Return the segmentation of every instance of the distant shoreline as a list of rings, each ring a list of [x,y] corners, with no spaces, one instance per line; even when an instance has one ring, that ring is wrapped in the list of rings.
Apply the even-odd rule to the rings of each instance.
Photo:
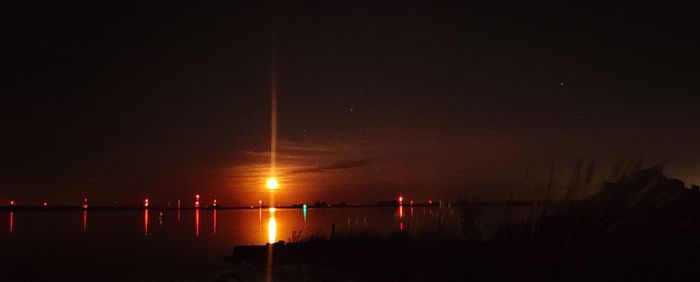
[[[122,207],[106,206],[97,206],[85,208],[78,206],[52,205],[54,206],[0,206],[0,212],[67,212],[90,211],[129,211],[152,210],[192,211],[197,210],[244,210],[267,209],[271,207],[267,206],[234,206],[202,207],[198,208],[192,207],[175,208],[171,207],[158,207],[154,206],[146,208],[147,207],[127,206]],[[307,206],[307,209],[327,209],[350,208],[396,208],[402,205],[382,204],[362,204],[360,205],[349,205]],[[450,203],[451,206],[458,207],[470,206],[475,207],[500,206],[534,206],[540,204],[533,202],[500,202],[498,203],[475,203],[471,204],[455,203]],[[436,203],[434,204],[418,204],[410,205],[404,204],[403,207],[439,207],[440,205]],[[276,209],[303,209],[302,205],[287,205],[285,206],[277,206]]]

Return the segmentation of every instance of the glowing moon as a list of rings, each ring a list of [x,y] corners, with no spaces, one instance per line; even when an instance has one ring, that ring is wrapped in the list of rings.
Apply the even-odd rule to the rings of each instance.
[[[267,179],[267,183],[266,184],[267,188],[271,190],[275,190],[279,188],[279,184],[275,178],[273,177],[271,177]]]

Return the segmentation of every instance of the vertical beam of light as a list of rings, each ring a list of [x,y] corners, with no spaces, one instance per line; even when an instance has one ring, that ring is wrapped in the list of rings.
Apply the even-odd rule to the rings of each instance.
[[[271,79],[270,83],[271,108],[271,125],[270,160],[270,176],[275,178],[276,172],[276,158],[277,136],[277,67],[274,26],[273,25],[271,33]]]
[[[271,22],[270,39],[271,45],[270,54],[271,58],[270,59],[270,97],[271,101],[270,130],[270,175],[267,184],[269,190],[270,206],[275,206],[274,195],[274,191],[278,186],[276,178],[276,158],[277,138],[278,126],[277,122],[278,116],[277,91],[278,93],[277,80],[277,68],[276,49],[275,26],[274,22]],[[271,19],[274,21],[274,13]]]
[[[13,233],[14,229],[14,212],[11,211],[10,214],[10,219],[9,223],[10,227],[10,233]]]
[[[199,236],[200,218],[200,213],[199,209],[196,209],[195,212],[195,234],[198,239]]]
[[[144,235],[147,236],[148,236],[148,209],[144,209]]]
[[[277,77],[275,53],[274,46],[272,53],[271,72],[271,123],[270,164],[270,176],[273,177],[276,175],[276,158],[277,136]]]
[[[267,257],[266,270],[266,282],[271,282],[273,281],[272,277],[273,257],[274,245],[270,244],[266,247],[268,247]]]
[[[87,210],[85,210],[84,209],[82,218],[83,226],[83,232],[85,233],[87,230],[88,219],[87,216]]]
[[[269,203],[270,209],[270,217],[268,225],[268,241],[270,244],[268,247],[266,274],[266,281],[271,282],[272,280],[273,254],[273,244],[276,239],[277,227],[274,215],[275,210],[274,191],[277,187],[276,174],[276,158],[277,136],[277,70],[275,28],[275,13],[274,6],[270,6],[271,18],[270,31],[271,47],[271,85],[270,89],[271,101],[271,108],[270,161],[270,178],[275,185],[269,185],[271,181],[268,181],[269,195],[270,199]]]

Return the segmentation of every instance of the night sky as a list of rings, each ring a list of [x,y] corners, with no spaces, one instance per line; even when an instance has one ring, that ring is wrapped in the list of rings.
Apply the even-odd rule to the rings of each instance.
[[[596,163],[596,181],[605,181],[609,167],[621,160],[631,162],[643,158],[646,164],[663,163],[669,175],[700,184],[700,76],[698,6],[632,2],[615,5],[549,3],[535,6],[495,5],[472,1],[364,4],[354,1],[311,1],[178,3],[129,3],[125,1],[57,1],[50,3],[3,4],[3,82],[0,100],[0,201],[78,203],[85,194],[95,203],[137,203],[147,196],[157,203],[191,198],[194,192],[225,205],[247,205],[265,197],[264,182],[269,170],[271,53],[276,50],[279,115],[278,161],[281,184],[277,200],[286,204],[319,200],[364,203],[393,198],[400,193],[415,200],[464,197],[490,199],[537,197],[552,172],[560,191],[579,160]]]

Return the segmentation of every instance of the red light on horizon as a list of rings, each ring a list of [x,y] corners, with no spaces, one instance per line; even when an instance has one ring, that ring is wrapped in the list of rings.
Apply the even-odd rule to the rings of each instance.
[[[10,201],[10,206],[15,206],[15,201],[13,200]]]
[[[48,206],[48,203],[47,202],[43,202],[42,205],[43,206]]]
[[[196,194],[195,197],[195,208],[199,208],[200,206],[200,194]]]
[[[88,198],[86,197],[85,196],[82,206],[83,209],[87,209],[88,207]]]
[[[433,201],[432,200],[428,200],[428,204],[431,205],[433,204]]]
[[[403,198],[404,197],[400,196],[398,198],[399,203],[402,204],[403,202]]]
[[[149,199],[147,198],[145,198],[144,203],[144,207],[147,208],[149,207]]]

